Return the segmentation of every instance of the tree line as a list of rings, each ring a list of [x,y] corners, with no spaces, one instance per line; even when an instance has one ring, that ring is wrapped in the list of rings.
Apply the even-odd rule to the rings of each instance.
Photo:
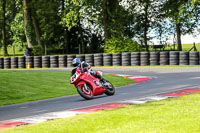
[[[159,39],[161,44],[169,39],[169,36],[173,35],[178,45],[178,51],[182,51],[181,36],[187,34],[194,34],[199,33],[200,13],[200,0],[119,0],[0,0],[0,23],[1,27],[0,38],[0,48],[2,47],[4,52],[4,56],[8,56],[7,47],[10,45],[17,47],[27,47],[33,49],[34,54],[38,55],[45,54],[52,52],[67,54],[77,53],[81,54],[87,53],[110,52],[120,52],[137,51],[144,47],[147,52],[149,49],[149,44],[153,38]]]

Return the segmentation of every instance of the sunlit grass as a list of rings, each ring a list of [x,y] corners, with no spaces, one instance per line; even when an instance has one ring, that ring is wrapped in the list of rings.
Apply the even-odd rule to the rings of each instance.
[[[9,56],[13,56],[14,54],[14,50],[15,52],[15,56],[24,56],[25,46],[24,48],[14,47],[14,48],[13,50],[13,46],[8,46],[7,49]],[[3,57],[3,47],[1,47],[0,50],[0,57]]]
[[[56,97],[65,96],[76,94],[77,94],[76,88],[72,85],[70,83],[70,73],[68,72],[57,72],[35,71],[12,71],[0,70],[0,105],[19,103],[38,100]],[[112,83],[113,83],[115,87],[129,84],[134,82],[133,80],[127,79],[123,79],[123,77],[116,76],[104,74],[104,78],[108,80]]]

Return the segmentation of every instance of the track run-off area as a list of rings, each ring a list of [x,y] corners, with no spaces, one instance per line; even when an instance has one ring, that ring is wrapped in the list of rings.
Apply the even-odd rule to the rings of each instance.
[[[121,107],[127,105],[126,103],[131,104],[136,98],[141,103],[147,101],[149,101],[144,98],[156,96],[163,94],[165,95],[161,99],[165,97],[175,96],[179,96],[195,92],[199,92],[200,88],[200,67],[94,67],[93,70],[101,70],[105,73],[112,74],[120,74],[121,76],[126,75],[127,77],[131,77],[137,79],[139,83],[132,84],[125,86],[116,88],[116,95],[112,96],[101,95],[92,100],[85,100],[81,97],[79,95],[75,95],[63,97],[31,102],[12,105],[2,106],[0,108],[0,123],[7,122],[3,127],[11,127],[14,125],[27,124],[22,122],[14,123],[9,123],[9,121],[13,121],[25,118],[39,118],[41,115],[45,117],[45,114],[60,112],[71,111],[71,110],[75,111],[84,112],[83,109],[87,109],[88,112],[95,110],[102,109],[108,109],[117,107]],[[44,69],[38,70],[34,69],[29,71],[48,71],[67,72],[71,72],[72,68],[67,68],[65,69]],[[148,78],[151,80],[142,80],[146,82],[139,82],[138,78],[144,79]],[[71,113],[72,117],[75,113]],[[69,78],[65,80],[70,80]],[[42,122],[41,120],[37,122]],[[175,92],[177,93],[170,93]],[[156,98],[153,99],[156,100]]]

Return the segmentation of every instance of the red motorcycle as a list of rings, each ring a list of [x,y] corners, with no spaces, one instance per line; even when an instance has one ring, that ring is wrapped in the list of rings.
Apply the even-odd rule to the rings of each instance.
[[[74,69],[73,68],[71,75],[71,79],[70,83],[75,85],[79,94],[84,98],[88,100],[93,99],[94,96],[100,95],[105,93],[105,94],[109,96],[114,95],[115,91],[115,89],[113,85],[108,81],[107,82],[107,79],[105,83],[101,82],[98,78],[95,77],[90,74],[90,70],[89,70],[86,72],[82,72],[81,68],[79,67]],[[100,71],[96,73],[100,73],[98,74],[102,75],[102,71],[101,73]]]

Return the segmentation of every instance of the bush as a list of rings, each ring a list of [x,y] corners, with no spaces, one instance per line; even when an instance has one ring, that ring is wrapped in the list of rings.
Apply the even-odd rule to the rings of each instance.
[[[41,47],[37,45],[38,46],[33,46],[33,51],[32,52],[34,56],[36,56],[43,55],[43,51]]]
[[[110,40],[106,41],[105,47],[104,48],[104,52],[107,53],[116,53],[129,52],[133,52],[142,50],[141,46],[136,42],[131,39],[127,39],[115,38],[111,38]]]

